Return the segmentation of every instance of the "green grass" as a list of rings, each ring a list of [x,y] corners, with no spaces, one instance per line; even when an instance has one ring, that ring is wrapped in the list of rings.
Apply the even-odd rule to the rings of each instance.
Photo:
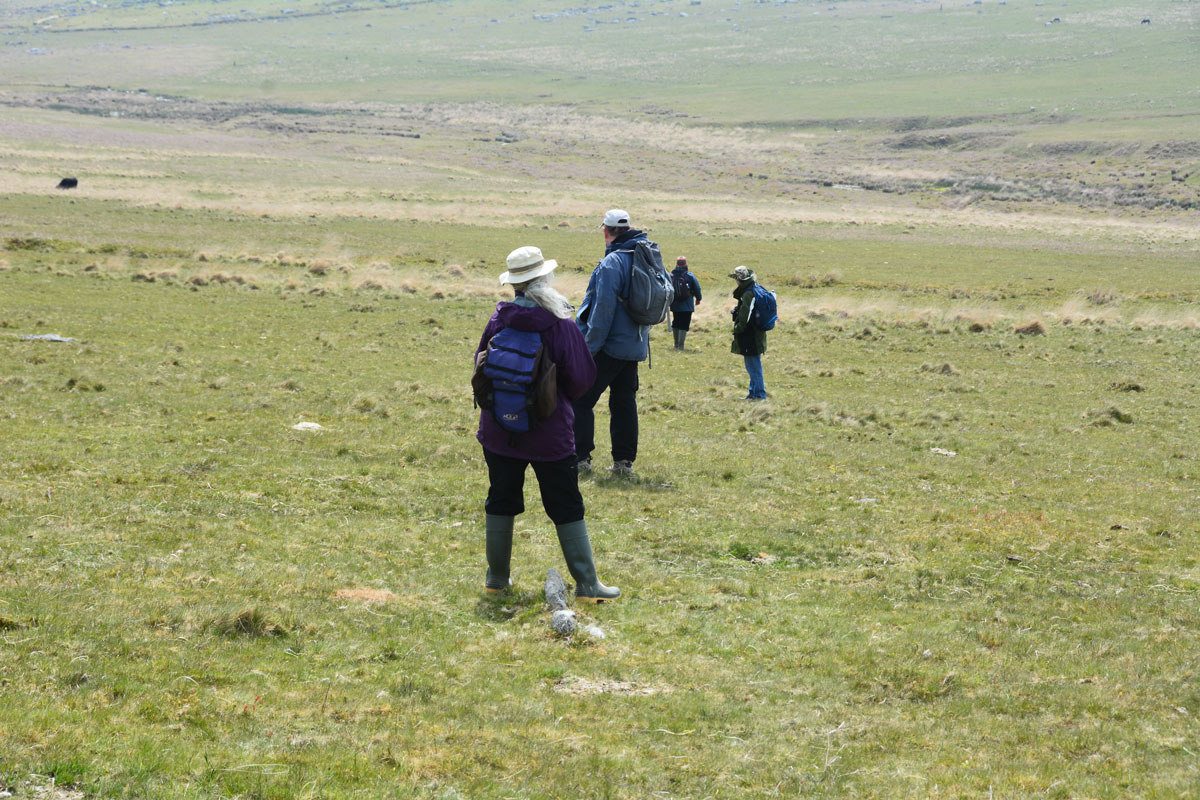
[[[652,3],[590,11],[478,0],[343,8],[246,0],[75,8],[9,2],[0,29],[0,599],[0,789],[21,797],[289,798],[400,797],[1195,797],[1197,776],[1197,329],[1197,82],[1192,10],[1182,3],[1050,5]],[[601,579],[624,590],[620,602],[579,611],[606,636],[552,637],[540,592],[546,568],[564,566],[532,486],[518,526],[513,594],[484,598],[481,522],[486,480],[467,391],[471,353],[497,298],[504,254],[532,243],[560,262],[558,285],[577,303],[602,246],[595,222],[612,204],[628,208],[671,258],[686,253],[706,292],[683,355],[654,333],[654,369],[642,369],[639,479],[594,476],[582,484]],[[745,371],[729,350],[727,272],[747,263],[780,295],[781,320],[765,360],[770,403],[745,406]],[[46,332],[76,337],[66,345],[21,339]],[[215,13],[239,16],[229,24],[191,26]],[[77,191],[52,190],[62,175],[79,176]]]
[[[729,352],[716,278],[685,355],[657,346],[654,369],[643,371],[640,481],[588,480],[583,486],[602,577],[623,587],[623,601],[583,612],[608,638],[551,639],[538,592],[545,567],[562,565],[535,496],[518,526],[516,594],[496,602],[482,600],[481,504],[486,482],[465,390],[470,354],[492,301],[460,290],[435,300],[430,282],[410,294],[204,287],[49,273],[23,259],[60,260],[64,255],[9,250],[1,277],[5,470],[0,484],[5,685],[0,747],[10,785],[33,773],[104,795],[175,797],[246,796],[618,796],[794,793],[889,797],[909,793],[1094,796],[1185,796],[1194,784],[1195,691],[1196,496],[1195,330],[1120,322],[1050,326],[1044,337],[1012,334],[1023,300],[998,301],[1013,317],[973,333],[965,320],[904,318],[902,291],[880,310],[819,319],[801,315],[824,289],[785,288],[785,274],[763,267],[789,308],[766,357],[770,404],[745,407],[741,366]],[[564,695],[554,686],[577,678],[631,684],[635,694]],[[396,599],[372,607],[334,595],[347,587],[389,590]],[[20,341],[23,332],[59,332],[81,340],[64,345]],[[316,435],[290,430],[301,419],[327,427]]]
[[[282,16],[276,3],[244,2],[237,10],[206,3],[180,3],[130,22],[126,11],[114,10],[52,20],[33,30],[31,15],[10,17],[9,25],[47,53],[32,56],[12,48],[9,82],[73,82],[84,54],[114,86],[240,98],[342,99],[348,90],[363,101],[443,102],[487,97],[502,103],[591,103],[625,114],[655,104],[711,121],[780,122],[837,118],[1016,114],[1033,106],[1062,114],[1197,113],[1192,10],[1173,2],[1131,5],[1124,0],[1098,0],[1080,8],[995,4],[936,8],[921,4],[878,3],[824,5],[667,2],[599,10],[476,1],[391,7],[364,3],[356,13]],[[276,20],[168,28],[204,20],[207,11]],[[1155,24],[1138,24],[1147,15]]]

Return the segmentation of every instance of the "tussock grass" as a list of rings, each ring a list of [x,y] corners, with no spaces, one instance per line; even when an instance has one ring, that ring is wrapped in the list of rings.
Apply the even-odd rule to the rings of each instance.
[[[1019,324],[1013,327],[1013,332],[1025,336],[1041,336],[1046,334],[1046,329],[1043,323],[1039,320],[1035,319],[1024,323]]]
[[[210,624],[211,629],[224,636],[231,637],[278,637],[286,634],[285,627],[278,623],[268,614],[257,608],[247,608],[230,615],[216,618]]]
[[[926,362],[921,364],[920,371],[925,372],[953,376],[958,376],[963,373],[949,362],[944,362],[940,364]]]
[[[1134,422],[1132,415],[1114,406],[1111,406],[1107,408],[1088,411],[1083,416],[1090,426],[1095,427],[1110,427],[1116,423],[1125,424],[1131,424]]]

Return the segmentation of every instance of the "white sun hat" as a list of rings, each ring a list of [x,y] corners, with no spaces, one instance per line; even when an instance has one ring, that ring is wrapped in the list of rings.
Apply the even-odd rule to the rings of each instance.
[[[508,270],[499,276],[499,283],[504,284],[517,284],[524,283],[552,272],[558,265],[556,261],[544,259],[542,252],[538,247],[530,246],[524,246],[512,251],[507,257],[506,262]]]

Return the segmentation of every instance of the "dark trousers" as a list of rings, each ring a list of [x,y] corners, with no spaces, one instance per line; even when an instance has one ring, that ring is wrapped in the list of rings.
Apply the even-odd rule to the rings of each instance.
[[[548,516],[556,526],[582,520],[584,516],[584,503],[578,487],[578,476],[575,457],[571,456],[561,460],[552,462],[528,461],[499,455],[483,448],[489,475],[489,488],[485,508],[486,514],[501,516],[517,516],[525,511],[523,488],[527,466],[532,465],[538,483],[543,505]]]
[[[636,460],[638,441],[638,420],[636,394],[638,387],[638,362],[618,359],[601,352],[594,355],[598,374],[592,387],[573,403],[575,417],[574,430],[576,453],[579,459],[590,458],[595,446],[595,428],[594,407],[605,390],[609,390],[610,430],[613,461],[632,461]]]
[[[674,329],[687,331],[690,330],[690,323],[693,312],[673,312],[671,327]]]

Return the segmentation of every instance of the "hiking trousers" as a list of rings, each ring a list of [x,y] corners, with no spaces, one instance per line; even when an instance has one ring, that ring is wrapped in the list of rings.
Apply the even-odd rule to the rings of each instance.
[[[590,459],[595,446],[595,425],[594,408],[602,394],[608,389],[610,418],[609,425],[613,461],[636,461],[639,429],[636,395],[639,386],[637,361],[617,359],[601,352],[594,355],[597,371],[597,375],[592,387],[574,402],[574,433],[576,452],[578,459]]]
[[[527,467],[532,465],[538,483],[543,506],[548,516],[556,526],[579,521],[584,518],[584,502],[578,487],[578,476],[575,457],[571,456],[557,461],[529,461],[500,455],[483,448],[489,476],[489,487],[485,507],[485,514],[506,517],[515,517],[525,511],[523,488]]]

